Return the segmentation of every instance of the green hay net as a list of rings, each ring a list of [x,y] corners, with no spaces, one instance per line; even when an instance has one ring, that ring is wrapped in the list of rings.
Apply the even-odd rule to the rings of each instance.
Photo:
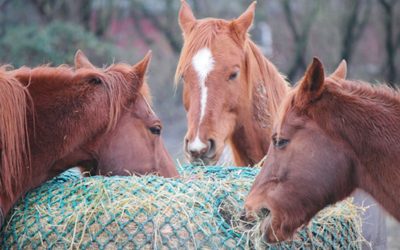
[[[361,243],[359,214],[357,208],[348,200],[320,212],[307,227],[301,230],[293,241],[267,246],[260,237],[259,224],[255,223],[253,227],[245,226],[239,220],[244,200],[259,169],[228,167],[200,167],[186,166],[180,168],[182,179],[166,179],[154,176],[140,177],[99,177],[82,178],[75,170],[68,171],[31,192],[15,206],[0,234],[1,249],[178,249],[251,249],[255,248],[288,249],[298,248],[325,249],[359,249]]]

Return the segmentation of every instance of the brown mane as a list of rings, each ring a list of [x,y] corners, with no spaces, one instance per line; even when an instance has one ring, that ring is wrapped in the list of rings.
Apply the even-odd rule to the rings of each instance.
[[[30,162],[29,139],[27,133],[27,109],[30,102],[30,98],[26,88],[16,79],[9,74],[4,68],[0,68],[0,150],[1,154],[0,177],[0,186],[1,192],[13,198],[18,192],[23,184],[20,180],[25,176],[29,175],[30,171]]]
[[[358,81],[354,81],[342,80],[338,81],[334,79],[328,78],[325,82],[325,91],[327,95],[334,96],[340,101],[336,104],[325,101],[321,103],[331,110],[336,110],[336,113],[332,112],[328,114],[327,110],[313,108],[308,110],[313,118],[328,134],[334,138],[340,138],[346,140],[355,150],[357,154],[361,155],[365,154],[365,149],[358,147],[375,141],[380,147],[372,151],[391,152],[393,144],[399,144],[400,142],[397,136],[392,136],[400,122],[400,116],[394,115],[400,113],[400,92],[382,84],[374,85]],[[341,122],[331,114],[337,115],[337,113],[341,114],[341,118],[345,122]],[[372,126],[375,129],[363,130],[358,128],[367,128]],[[339,125],[341,133],[336,132]],[[364,157],[360,159],[367,159],[367,156]],[[367,142],[365,138],[370,138]],[[400,176],[400,171],[396,174]],[[378,170],[375,167],[373,171]]]
[[[288,89],[288,84],[273,64],[268,61],[263,55],[261,51],[255,43],[251,39],[248,33],[244,44],[245,62],[247,67],[245,77],[248,84],[248,90],[250,101],[253,97],[254,91],[253,87],[255,78],[260,77],[254,75],[254,68],[258,68],[261,73],[261,78],[264,84],[266,98],[268,102],[265,110],[268,116],[272,117],[277,112],[280,102],[285,95]],[[190,65],[193,57],[198,50],[204,47],[210,47],[217,34],[224,33],[230,35],[233,40],[240,46],[240,42],[237,36],[232,35],[232,30],[228,28],[231,22],[225,20],[210,18],[199,20],[193,31],[185,39],[175,75],[175,84],[178,84],[183,72],[185,72]]]
[[[334,105],[339,108],[346,105],[354,105],[359,107],[361,112],[374,112],[378,110],[384,112],[384,113],[393,111],[397,108],[395,104],[398,104],[400,100],[400,92],[396,89],[391,88],[384,84],[375,84],[373,85],[366,82],[358,81],[354,81],[343,79],[337,79],[331,77],[326,78],[323,91],[324,95],[329,95],[341,100],[341,102]],[[326,112],[309,107],[304,101],[306,98],[302,97],[303,93],[298,90],[299,86],[297,86],[289,92],[288,97],[284,103],[282,103],[282,111],[283,117],[291,109],[301,108],[318,121],[319,120],[326,116]],[[354,116],[344,117],[349,120],[353,120]],[[346,111],[341,114],[346,115]],[[369,120],[368,122],[373,122],[373,120]],[[346,110],[344,106],[342,110]],[[364,114],[360,113],[360,115],[366,115]],[[379,117],[384,119],[386,117]]]

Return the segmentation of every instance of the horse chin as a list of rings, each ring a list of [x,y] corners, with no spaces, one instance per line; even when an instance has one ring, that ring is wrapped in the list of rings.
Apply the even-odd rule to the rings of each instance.
[[[304,227],[300,227],[295,230],[294,231],[291,235],[292,236],[285,235],[281,230],[280,232],[280,228],[273,228],[272,223],[273,217],[271,212],[269,212],[267,216],[264,219],[261,224],[261,232],[263,236],[265,242],[269,244],[272,244],[284,241],[300,240],[298,234],[298,232]]]

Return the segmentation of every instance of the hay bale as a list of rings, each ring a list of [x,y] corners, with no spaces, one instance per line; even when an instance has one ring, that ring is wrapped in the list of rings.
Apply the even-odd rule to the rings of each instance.
[[[328,249],[335,248],[359,249],[361,240],[360,231],[360,220],[357,209],[349,200],[324,210],[313,219],[309,226],[300,232],[295,241],[282,243],[275,245],[266,245],[260,236],[259,222],[249,229],[239,222],[239,216],[244,200],[259,169],[227,167],[197,167],[187,166],[181,168],[182,179],[166,179],[154,176],[139,177],[102,177],[80,178],[76,172],[69,171],[32,191],[14,207],[2,232],[1,244],[4,249],[12,248],[35,249],[146,249],[174,249],[178,248],[227,249],[237,248],[242,249],[269,247],[273,249],[312,248]]]

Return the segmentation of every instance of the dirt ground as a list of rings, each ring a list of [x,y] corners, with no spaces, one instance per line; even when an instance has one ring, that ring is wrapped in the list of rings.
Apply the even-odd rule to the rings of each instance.
[[[387,234],[388,232],[387,245],[389,250],[400,250],[400,223],[396,221],[396,220],[389,216],[388,215],[386,220],[387,226]]]

